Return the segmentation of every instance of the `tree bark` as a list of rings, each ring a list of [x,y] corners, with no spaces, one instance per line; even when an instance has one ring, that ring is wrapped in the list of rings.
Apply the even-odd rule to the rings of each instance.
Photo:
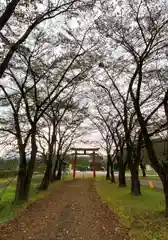
[[[56,180],[61,180],[62,174],[62,159],[60,158],[58,163],[59,163],[58,171],[56,176]]]
[[[50,143],[49,146],[49,151],[48,158],[46,160],[46,167],[44,175],[40,185],[38,188],[40,190],[44,190],[48,189],[48,187],[51,181],[52,173],[52,158],[53,154],[52,156],[53,149],[52,151],[53,147],[53,145],[52,147]]]
[[[152,166],[159,175],[162,174],[162,168],[158,161],[155,151],[153,147],[153,144],[148,133],[147,126],[147,121],[145,121],[143,115],[142,116],[139,100],[140,89],[137,96],[135,98],[134,93],[132,87],[132,85],[131,84],[130,91],[131,96],[134,106],[137,116],[139,124],[141,128],[142,133],[145,144],[145,145],[148,155],[150,161]],[[142,66],[143,62],[140,62],[136,70],[136,75],[137,73],[139,74],[139,78],[138,81],[139,85],[139,87],[142,80]]]
[[[17,5],[20,0],[11,0],[13,1],[9,2],[4,12],[0,18],[0,30],[2,29],[9,19],[13,13]]]
[[[127,149],[127,156],[128,166],[130,170],[131,174],[131,194],[135,196],[137,196],[141,195],[140,184],[138,170],[139,163],[140,159],[140,155],[138,145],[137,147],[137,151],[135,155],[134,156],[134,160],[133,157],[133,145],[132,148],[129,144],[129,147]]]
[[[112,158],[110,162],[111,164],[110,163],[111,167],[110,165],[111,173],[111,182],[114,183],[115,183],[115,179],[114,172],[113,163]]]
[[[62,166],[60,165],[61,163],[61,158],[59,152],[59,151],[58,149],[57,156],[55,164],[52,175],[52,179],[54,179],[51,181],[58,180],[60,180],[56,178],[61,178],[60,175],[61,177],[62,170]],[[57,173],[56,175],[56,171],[58,169]]]
[[[160,175],[160,179],[162,180],[163,188],[164,193],[165,197],[165,216],[168,217],[168,173],[165,175]]]
[[[56,172],[58,165],[58,159],[56,159],[52,173],[51,181],[54,181],[56,178]]]
[[[25,199],[24,191],[25,189],[25,183],[27,171],[27,166],[26,155],[25,150],[26,146],[27,145],[23,144],[22,138],[21,131],[19,123],[19,119],[17,111],[16,113],[15,111],[13,115],[14,119],[15,127],[17,142],[19,150],[19,161],[20,159],[19,165],[19,169],[17,179],[16,189],[15,194],[15,200],[13,200],[17,203],[27,200],[28,199]]]
[[[168,89],[165,94],[164,101],[164,109],[167,122],[168,125]]]
[[[162,182],[163,186],[164,193],[165,197],[165,215],[168,216],[168,169],[167,171],[168,165],[166,163],[162,165],[160,165],[155,152],[152,141],[151,141],[146,128],[145,124],[142,124],[143,133],[145,144],[145,145],[151,165],[158,174]]]
[[[126,183],[125,172],[127,164],[126,160],[123,159],[123,147],[121,147],[120,150],[120,156],[117,152],[117,160],[119,168],[119,174],[118,179],[119,183],[119,187],[126,187]]]
[[[25,192],[24,190],[25,199],[27,200],[29,196],[29,194],[31,183],[32,178],[35,166],[36,156],[37,152],[36,137],[36,127],[33,127],[32,131],[31,140],[31,155],[30,160],[28,164],[27,172],[25,182]]]
[[[39,187],[39,190],[44,190],[48,189],[49,184],[51,180],[52,172],[52,156],[50,155],[47,161],[46,169],[41,183]]]
[[[138,169],[135,164],[132,164],[131,175],[131,194],[135,196],[140,196],[141,194],[140,183],[139,178]]]
[[[120,163],[119,168],[119,179],[118,177],[119,183],[119,187],[126,187],[126,181],[125,174],[126,164],[122,163]]]
[[[20,161],[18,174],[17,179],[17,181],[15,195],[15,201],[16,203],[27,200],[24,195],[25,182],[27,169],[26,156],[25,152],[25,148],[22,147],[20,150]]]
[[[111,161],[108,153],[107,155],[107,167],[106,180],[110,180],[110,161]]]
[[[140,196],[141,194],[141,190],[139,178],[139,165],[141,161],[141,153],[142,137],[142,131],[140,131],[138,135],[138,142],[136,148],[136,152],[133,151],[134,155],[134,158],[131,164],[131,180],[132,184],[131,193],[136,196]],[[134,150],[133,146],[132,147]]]
[[[141,163],[140,165],[143,177],[146,177],[146,169],[145,164],[143,164]]]
[[[163,175],[163,176],[161,175],[160,177],[162,181],[163,185],[163,188],[165,196],[165,216],[168,217],[168,169],[167,170],[167,174]],[[167,121],[167,127],[168,125],[168,89],[165,93],[164,103],[164,107],[166,119]],[[167,168],[168,168],[168,166],[166,166]]]
[[[51,141],[48,146],[48,158],[46,164],[46,168],[44,176],[41,183],[39,187],[40,190],[46,190],[48,187],[51,181],[52,177],[52,171],[53,161],[52,163],[54,150],[54,145],[56,141],[56,132],[55,119],[52,124],[53,128],[52,137]]]

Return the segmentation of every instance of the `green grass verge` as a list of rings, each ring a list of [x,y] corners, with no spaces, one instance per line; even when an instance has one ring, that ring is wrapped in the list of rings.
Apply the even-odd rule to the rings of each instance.
[[[154,189],[150,189],[146,187],[142,187],[142,196],[137,197],[133,196],[129,193],[130,189],[129,187],[123,188],[119,188],[116,184],[112,184],[107,181],[97,179],[97,181],[95,182],[98,193],[101,197],[103,201],[105,201],[114,212],[120,216],[121,222],[125,225],[130,228],[130,232],[134,239],[139,240],[168,240],[168,219],[165,218],[163,213],[164,209],[164,196],[162,192]]]
[[[36,187],[37,185],[40,181],[40,179],[34,178],[32,182],[30,191],[29,198],[28,202],[24,203],[25,204],[16,205],[12,203],[14,198],[15,192],[16,183],[11,183],[8,187],[6,191],[3,195],[0,202],[0,224],[5,223],[11,219],[15,217],[16,213],[21,211],[28,207],[32,202],[42,199],[47,196],[59,185],[61,181],[53,182],[55,183],[50,184],[49,188],[45,191],[37,192]]]
[[[160,180],[159,176],[146,176],[148,177],[143,178],[145,177],[140,177],[140,179],[149,180]]]
[[[151,170],[146,170],[146,175],[148,176],[149,175],[158,176],[158,175],[154,169],[149,169]],[[142,172],[139,166],[139,176],[142,176]],[[129,174],[130,176],[130,171],[128,170],[126,170],[126,174]]]
[[[156,171],[153,169],[149,170],[146,170],[146,175],[157,175]],[[141,172],[141,170],[138,171]]]

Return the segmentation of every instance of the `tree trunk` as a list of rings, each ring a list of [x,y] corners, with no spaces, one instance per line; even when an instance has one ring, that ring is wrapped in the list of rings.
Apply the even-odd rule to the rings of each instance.
[[[126,183],[125,172],[127,164],[126,160],[123,159],[123,148],[124,147],[120,148],[120,156],[117,152],[117,156],[116,156],[119,168],[119,176],[118,174],[119,187],[126,187]]]
[[[53,131],[51,144],[50,142],[49,145],[48,150],[49,154],[46,164],[46,168],[44,176],[41,183],[39,187],[40,190],[46,190],[48,187],[51,181],[52,177],[52,168],[53,164],[52,162],[53,154],[53,150],[56,138],[55,133],[55,124],[53,124]]]
[[[31,153],[30,162],[29,160],[28,166],[25,182],[25,192],[24,190],[25,199],[28,199],[29,195],[29,194],[31,183],[32,178],[35,166],[36,156],[37,152],[36,137],[36,128],[33,128],[31,138],[31,149],[32,147]]]
[[[139,165],[141,161],[141,152],[142,136],[142,132],[140,131],[139,133],[137,146],[136,147],[136,151],[134,151],[134,146],[132,146],[132,150],[134,158],[130,163],[131,179],[131,194],[135,196],[140,196],[141,194],[140,184],[139,177]],[[130,155],[131,157],[131,154]]]
[[[168,173],[164,175],[160,175],[160,178],[162,181],[164,194],[165,196],[165,216],[168,217]]]
[[[146,169],[145,165],[141,163],[140,165],[143,177],[146,177]]]
[[[119,179],[118,177],[119,183],[119,187],[126,187],[126,181],[125,174],[126,164],[122,163],[120,163],[119,168]]]
[[[13,115],[15,123],[14,127],[15,127],[17,142],[17,143],[19,150],[19,169],[17,179],[16,189],[15,194],[15,200],[14,200],[16,203],[22,201],[26,201],[24,193],[25,187],[25,182],[27,170],[27,166],[26,155],[25,150],[26,146],[22,141],[21,129],[20,129],[18,113],[15,112]]]
[[[27,200],[26,198],[25,200],[24,191],[25,185],[26,173],[27,167],[26,158],[25,149],[20,149],[20,161],[18,174],[17,179],[17,181],[15,195],[15,201],[16,203],[19,202]]]
[[[3,14],[1,15],[0,20],[0,30],[4,27],[7,22],[15,10],[16,7],[20,0],[13,0],[9,2],[8,3],[8,4]]]
[[[137,163],[130,162],[128,166],[129,166],[130,171],[131,175],[131,194],[137,196],[141,195],[140,185],[139,176],[138,169],[139,163],[137,167]]]
[[[107,167],[106,180],[110,180],[110,158],[108,153],[107,155]]]
[[[54,167],[52,174],[51,181],[57,180],[56,179],[56,172],[58,165],[58,159],[56,159]]]
[[[153,145],[152,141],[151,141],[146,128],[147,127],[143,126],[143,133],[144,137],[145,145],[151,165],[158,174],[162,182],[164,191],[165,199],[165,215],[168,216],[168,174],[165,174],[165,171],[167,168],[168,167],[166,163],[162,166],[159,162],[156,155]]]
[[[140,125],[144,140],[146,149],[148,154],[149,159],[151,163],[151,165],[158,174],[159,175],[161,179],[163,184],[165,183],[161,176],[163,175],[164,177],[164,166],[162,166],[159,162],[154,149],[153,144],[148,133],[147,126],[145,121],[142,115],[140,107],[139,100],[135,99],[132,88],[130,89],[131,96],[134,104],[135,109],[138,119],[138,121]],[[166,190],[164,191],[166,203],[165,212],[166,215],[168,211],[166,210],[168,209],[167,206],[168,206],[167,201],[167,194],[165,194]]]
[[[42,181],[39,187],[39,190],[44,190],[48,189],[49,184],[51,180],[52,172],[52,156],[49,156],[48,161],[47,159],[47,164],[44,176],[43,177]]]
[[[114,183],[115,183],[115,178],[114,173],[113,162],[111,158],[110,164],[111,162],[110,166],[111,164],[111,182]]]
[[[168,217],[168,169],[167,170],[167,175],[166,173],[164,177],[160,176],[161,179],[163,184],[163,188],[165,196],[165,216]],[[168,125],[168,88],[166,92],[165,91],[164,106],[165,114],[167,122],[167,127]],[[168,168],[168,166],[166,167]]]
[[[138,167],[137,169],[136,164],[132,164],[131,171],[130,169],[131,173],[131,194],[135,196],[140,196],[141,194],[140,184],[138,172]]]
[[[62,160],[60,158],[59,162],[59,166],[58,171],[56,176],[56,180],[61,180],[62,174]]]
[[[52,177],[52,181],[56,180],[60,180],[61,179],[62,171],[62,167],[60,154],[57,152],[57,157],[53,171]],[[56,171],[58,169],[57,173],[56,175]]]

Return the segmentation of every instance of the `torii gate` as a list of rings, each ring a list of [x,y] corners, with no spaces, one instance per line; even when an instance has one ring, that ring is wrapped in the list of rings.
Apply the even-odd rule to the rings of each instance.
[[[89,155],[91,154],[86,152],[91,151],[93,155],[93,175],[94,179],[96,176],[95,161],[95,152],[99,150],[99,148],[71,148],[72,151],[75,151],[75,155],[73,167],[73,177],[75,180],[76,172],[76,166],[78,151],[83,151],[83,153],[81,154],[80,152],[80,155],[86,155],[89,154]]]

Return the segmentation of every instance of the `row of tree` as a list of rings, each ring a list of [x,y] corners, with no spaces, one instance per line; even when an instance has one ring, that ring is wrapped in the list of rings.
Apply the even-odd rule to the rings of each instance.
[[[0,29],[0,34],[1,46],[0,57],[1,61],[0,66],[0,130],[2,147],[7,146],[4,153],[14,151],[19,156],[19,166],[16,189],[15,200],[17,202],[24,201],[28,199],[33,174],[38,155],[42,156],[46,166],[43,178],[41,183],[38,189],[47,189],[50,182],[61,178],[62,167],[62,163],[68,150],[75,139],[79,137],[83,129],[81,125],[85,118],[87,109],[87,102],[84,98],[83,83],[89,81],[93,72],[93,64],[91,64],[92,56],[98,47],[98,41],[92,41],[91,28],[85,18],[85,10],[89,15],[93,9],[95,1],[66,0],[32,1],[22,0],[24,1],[12,0],[1,6]]]
[[[108,157],[108,165],[113,163],[112,158],[117,160],[119,167],[119,186],[126,186],[125,171],[127,165],[131,173],[131,193],[136,196],[141,194],[138,172],[139,166],[142,162],[141,153],[141,148],[145,146],[151,165],[159,176],[163,184],[166,206],[165,212],[168,216],[168,153],[163,160],[159,158],[153,145],[152,138],[161,137],[167,140],[168,128],[168,94],[167,61],[168,37],[167,33],[168,27],[168,7],[166,1],[126,0],[122,0],[118,2],[111,0],[107,1],[101,1],[101,5],[99,15],[95,22],[95,27],[99,35],[104,41],[104,45],[101,49],[103,59],[99,63],[96,74],[93,78],[91,95],[94,100],[94,110],[91,115],[91,120],[97,127],[101,133],[103,138],[106,143],[106,149]],[[113,172],[112,174],[112,181],[114,181]],[[126,156],[122,155],[127,152]],[[106,177],[109,178],[109,173]]]
[[[118,2],[114,0],[102,1],[60,0],[36,1],[32,2],[13,0],[5,5],[1,5],[0,30],[1,47],[0,56],[1,60],[0,69],[0,104],[1,110],[0,124],[1,144],[9,142],[8,149],[13,148],[18,150],[19,160],[19,169],[15,200],[27,200],[38,151],[41,152],[46,160],[46,169],[40,189],[47,188],[50,181],[61,176],[61,164],[53,163],[56,154],[58,159],[66,152],[72,141],[70,136],[75,137],[74,133],[79,134],[77,130],[86,116],[89,116],[92,121],[98,128],[107,144],[108,160],[112,170],[111,151],[114,147],[113,156],[117,161],[120,168],[119,179],[120,186],[125,186],[125,167],[129,167],[131,174],[131,192],[135,195],[141,195],[138,172],[138,168],[141,163],[141,146],[145,146],[152,166],[158,174],[163,184],[166,204],[166,214],[168,214],[168,157],[161,161],[157,156],[153,145],[152,138],[161,135],[167,139],[168,115],[167,53],[168,39],[168,7],[166,1],[150,0],[122,0]],[[88,100],[92,103],[92,110],[90,115],[86,114]],[[126,158],[123,157],[125,146],[127,150]],[[58,177],[54,174],[58,166]],[[62,146],[62,141],[67,143]]]

